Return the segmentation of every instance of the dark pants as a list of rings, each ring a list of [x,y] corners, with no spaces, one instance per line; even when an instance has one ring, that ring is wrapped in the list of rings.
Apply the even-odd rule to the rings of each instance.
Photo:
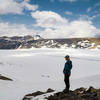
[[[70,74],[64,74],[64,81],[66,86],[66,90],[67,88],[69,91],[70,85],[70,81],[69,80]]]

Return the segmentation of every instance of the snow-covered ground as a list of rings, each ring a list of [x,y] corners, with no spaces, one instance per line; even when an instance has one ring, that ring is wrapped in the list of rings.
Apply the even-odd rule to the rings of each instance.
[[[65,85],[63,81],[63,73],[62,73],[64,66],[65,61],[64,57],[67,53],[68,54],[71,56],[71,60],[73,61],[73,66],[71,78],[71,89],[73,89],[78,88],[83,86],[86,87],[93,86],[97,88],[100,88],[100,50],[96,50],[68,49],[47,49],[42,48],[40,49],[36,49],[16,50],[0,50],[0,74],[1,74],[10,78],[14,80],[15,81],[6,81],[0,80],[0,100],[20,100],[22,99],[24,95],[34,92],[38,90],[42,91],[46,91],[49,88],[55,89],[56,91],[60,91],[64,89]]]

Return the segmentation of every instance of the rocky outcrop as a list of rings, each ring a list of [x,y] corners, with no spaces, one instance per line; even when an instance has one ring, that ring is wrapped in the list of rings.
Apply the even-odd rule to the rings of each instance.
[[[18,49],[18,48],[22,49],[35,47],[33,48],[43,48],[41,47],[50,48],[66,48],[64,49],[71,48],[76,48],[74,49],[79,48],[86,49],[84,48],[92,49],[96,48],[100,49],[100,38],[73,38],[57,39],[44,39],[40,36],[38,35],[32,36],[28,35],[26,36],[19,36],[7,37],[3,36],[5,37],[0,37],[0,49]]]
[[[48,97],[47,96],[47,100],[100,100],[100,89],[96,89],[92,87],[91,87],[87,90],[84,88],[80,88],[73,91],[69,91],[69,93],[60,92],[56,93],[55,94]]]
[[[0,80],[2,80],[13,81],[13,80],[7,77],[3,76],[0,74]]]
[[[34,97],[38,96],[49,93],[54,92],[54,90],[50,88],[45,92],[41,92],[41,91],[34,92],[30,94],[25,95],[23,99],[21,100],[30,100]]]
[[[88,89],[82,87],[80,88],[79,88],[73,91],[69,91],[68,93],[60,92],[55,93],[52,95],[44,97],[44,100],[100,100],[100,89],[96,89],[92,87],[88,87],[90,88]],[[34,97],[45,94],[45,95],[49,92],[42,92],[38,91],[31,94],[27,94],[29,95],[24,96],[23,100],[31,100],[32,99],[33,100],[33,96]],[[50,89],[48,90],[46,90],[52,92],[55,90]],[[35,100],[42,100],[38,98],[38,99]]]
[[[34,41],[41,39],[43,39],[41,37],[37,36],[33,37],[35,36],[26,35],[28,36],[20,36],[6,37],[7,36],[0,37],[0,49],[18,49],[19,47],[22,48],[31,48],[32,47],[31,44],[35,42]]]

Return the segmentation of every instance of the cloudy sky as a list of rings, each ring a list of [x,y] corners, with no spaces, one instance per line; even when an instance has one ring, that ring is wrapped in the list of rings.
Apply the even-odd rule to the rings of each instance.
[[[0,36],[5,36],[24,35],[34,35],[38,34],[45,38],[63,38],[82,37],[100,37],[100,0],[0,0]]]

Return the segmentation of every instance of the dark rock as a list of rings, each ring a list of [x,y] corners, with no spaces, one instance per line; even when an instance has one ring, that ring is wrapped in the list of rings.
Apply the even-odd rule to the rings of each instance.
[[[90,87],[86,92],[86,88],[82,88],[84,87],[80,88],[79,88],[73,91],[71,91],[68,93],[61,92],[55,93],[55,94],[48,97],[47,96],[47,100],[100,100],[100,90],[98,89],[94,89],[96,88]]]
[[[25,96],[35,96],[33,97],[44,94],[44,92],[39,91],[32,93]]]
[[[74,89],[74,93],[78,94],[76,95],[81,95],[79,94],[86,92],[86,88],[80,87],[82,88],[79,88],[75,90]]]
[[[30,100],[34,97],[40,95],[45,94],[45,95],[44,99],[51,100],[100,100],[100,89],[96,89],[92,87],[89,87],[88,91],[86,88],[81,87],[81,88],[76,89],[73,91],[70,90],[68,93],[60,92],[54,93],[54,94],[47,97],[46,98],[46,93],[53,92],[55,91],[49,88],[46,92],[42,92],[38,91],[31,94],[26,95],[23,99],[24,100]]]
[[[96,89],[91,86],[87,91],[87,92],[92,93],[98,92],[97,91],[97,89]]]
[[[50,88],[49,89],[48,88],[46,92],[42,92],[40,91],[34,92],[30,94],[25,95],[23,99],[21,100],[30,100],[34,97],[48,93],[54,92],[54,90]],[[46,97],[45,96],[45,98],[46,98]]]
[[[13,81],[13,80],[7,77],[0,75],[0,80],[2,80]]]
[[[46,93],[44,92],[39,91],[29,94],[25,95],[23,99],[21,100],[30,100],[34,97],[35,97]]]
[[[54,90],[50,88],[45,92],[47,93],[54,92]]]

